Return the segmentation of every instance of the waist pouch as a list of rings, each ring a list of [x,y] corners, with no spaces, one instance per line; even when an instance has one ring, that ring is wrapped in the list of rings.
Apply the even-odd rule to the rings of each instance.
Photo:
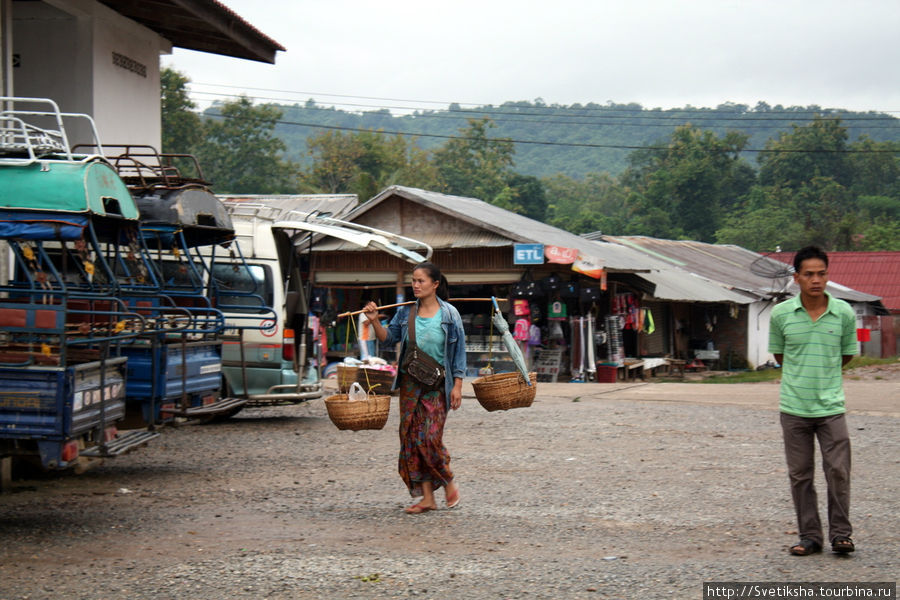
[[[412,347],[407,350],[407,355],[403,366],[406,373],[420,383],[429,387],[437,387],[445,380],[444,368],[428,354],[421,351],[416,347]]]

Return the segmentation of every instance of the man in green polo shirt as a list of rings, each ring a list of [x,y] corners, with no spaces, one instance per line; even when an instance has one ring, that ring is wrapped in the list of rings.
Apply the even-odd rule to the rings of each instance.
[[[825,290],[828,279],[828,256],[819,247],[807,246],[795,254],[793,278],[800,290],[799,295],[775,306],[771,314],[769,350],[783,367],[780,394],[780,412],[791,490],[798,522],[799,542],[790,548],[790,554],[803,556],[820,552],[824,543],[814,484],[814,454],[815,438],[819,442],[827,486],[829,538],[834,552],[845,553],[854,551],[849,513],[851,456],[849,435],[846,422],[841,368],[857,353],[856,318],[853,310],[845,301],[832,297]]]

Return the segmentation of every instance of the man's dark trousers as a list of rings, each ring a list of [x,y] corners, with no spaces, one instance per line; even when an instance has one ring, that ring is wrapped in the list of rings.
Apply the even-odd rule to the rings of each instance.
[[[829,542],[837,536],[851,536],[852,528],[849,519],[851,454],[849,435],[844,414],[814,418],[802,417],[781,413],[781,419],[788,470],[793,500],[797,516],[799,537],[823,544],[823,536],[814,484],[815,462],[814,458],[815,438],[819,443],[827,487],[829,534]]]

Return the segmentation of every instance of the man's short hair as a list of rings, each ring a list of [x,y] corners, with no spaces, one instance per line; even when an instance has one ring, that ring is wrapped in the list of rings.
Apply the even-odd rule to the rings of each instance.
[[[821,259],[828,268],[828,257],[825,251],[821,248],[815,245],[811,245],[803,248],[796,253],[794,257],[793,265],[795,273],[799,273],[802,265],[802,262],[809,259]]]

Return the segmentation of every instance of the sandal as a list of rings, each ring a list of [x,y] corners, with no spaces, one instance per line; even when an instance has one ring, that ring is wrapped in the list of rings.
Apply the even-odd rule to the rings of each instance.
[[[460,495],[458,486],[456,486],[454,495],[447,495],[446,500],[446,508],[450,509],[458,505],[460,501]]]
[[[803,538],[789,549],[790,554],[797,556],[805,556],[821,552],[822,548],[821,544],[812,540]]]
[[[855,546],[852,540],[846,536],[836,536],[832,541],[832,552],[843,554],[855,551]]]
[[[404,509],[407,514],[419,514],[430,511],[436,509],[436,507],[429,506],[421,504],[416,504],[411,506]]]

